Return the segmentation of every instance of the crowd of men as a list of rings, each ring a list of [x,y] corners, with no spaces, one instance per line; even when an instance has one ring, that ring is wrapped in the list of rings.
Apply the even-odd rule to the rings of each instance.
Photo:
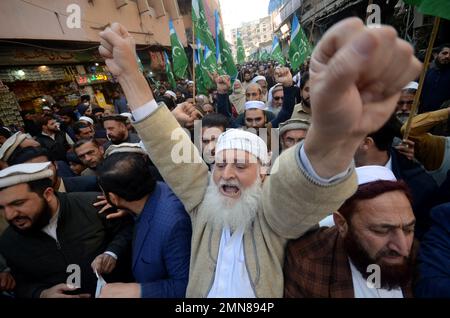
[[[253,62],[240,66],[238,79],[211,74],[216,86],[208,96],[195,94],[194,82],[180,79],[176,90],[168,90],[164,83],[152,89],[136,64],[133,42],[125,27],[115,23],[101,32],[100,52],[122,88],[114,93],[114,113],[91,105],[89,96],[84,96],[77,107],[46,106],[41,115],[26,117],[24,131],[12,132],[6,127],[0,128],[0,297],[67,298],[108,297],[129,298],[181,298],[185,297],[234,298],[274,297],[371,298],[450,297],[450,84],[450,44],[439,47],[425,79],[419,114],[413,118],[408,140],[402,138],[418,86],[416,81],[422,67],[409,44],[399,39],[392,27],[366,28],[359,19],[347,19],[333,26],[319,42],[313,54],[297,73],[274,62]]]

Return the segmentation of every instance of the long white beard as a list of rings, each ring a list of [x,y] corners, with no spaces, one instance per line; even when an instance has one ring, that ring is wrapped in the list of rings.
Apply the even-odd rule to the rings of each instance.
[[[210,182],[205,194],[199,213],[205,218],[207,222],[211,222],[215,226],[222,227],[229,227],[231,231],[233,231],[241,227],[245,229],[251,225],[255,218],[258,211],[262,205],[262,182],[259,176],[252,186],[246,189],[240,188],[241,196],[237,199],[226,197],[220,192],[219,185],[215,184],[211,174]]]

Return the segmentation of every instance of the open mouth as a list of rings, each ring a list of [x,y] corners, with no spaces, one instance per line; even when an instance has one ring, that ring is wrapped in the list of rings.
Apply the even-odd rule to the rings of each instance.
[[[21,228],[25,226],[27,222],[27,220],[25,219],[17,219],[13,221],[13,223],[16,227]]]
[[[238,186],[230,185],[221,185],[220,188],[220,192],[224,195],[228,197],[238,197],[240,194],[240,190]]]

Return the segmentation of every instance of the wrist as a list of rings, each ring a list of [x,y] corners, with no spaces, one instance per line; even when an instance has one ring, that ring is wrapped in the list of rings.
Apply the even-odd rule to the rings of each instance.
[[[142,106],[146,103],[154,99],[152,92],[145,78],[141,72],[135,70],[135,72],[124,74],[119,76],[118,80],[124,92],[127,99],[129,105],[132,111]]]
[[[306,153],[315,171],[321,178],[328,179],[348,169],[352,162],[356,151],[360,143],[360,139],[348,138],[340,138],[340,139],[328,136],[322,136],[310,130],[304,144],[305,153]]]

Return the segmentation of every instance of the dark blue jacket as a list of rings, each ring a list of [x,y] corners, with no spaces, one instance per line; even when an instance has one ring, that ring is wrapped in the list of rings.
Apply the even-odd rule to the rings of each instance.
[[[416,285],[415,292],[416,297],[431,298],[429,297],[450,298],[450,202],[434,208],[431,212],[432,224],[430,229],[426,234],[420,246],[418,262],[419,268],[419,277]]]
[[[435,201],[435,198],[438,188],[437,184],[431,176],[427,174],[423,167],[414,161],[408,159],[393,149],[390,153],[392,161],[392,170],[396,178],[405,182],[409,186],[413,201],[412,207],[416,218],[416,223],[415,236],[419,241],[427,230],[429,229],[430,221],[429,212],[434,205]]]
[[[433,111],[439,109],[444,102],[450,99],[450,67],[441,68],[437,67],[433,67],[427,72],[423,88],[422,98],[420,110],[421,113]]]
[[[74,177],[62,178],[67,193],[78,192],[100,192],[100,189],[98,185],[96,176],[78,176]]]
[[[189,274],[190,253],[192,229],[190,219],[181,202],[169,188],[166,184],[158,182],[153,192],[147,201],[142,212],[136,221],[135,228],[135,236],[133,242],[133,262],[132,269],[136,281],[141,284],[142,298],[180,298],[185,297]]]

